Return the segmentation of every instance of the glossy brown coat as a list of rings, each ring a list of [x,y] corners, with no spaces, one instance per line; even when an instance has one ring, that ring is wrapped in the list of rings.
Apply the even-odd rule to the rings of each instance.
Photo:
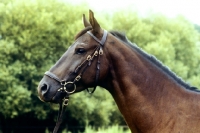
[[[133,133],[200,133],[200,93],[191,90],[190,86],[185,83],[153,57],[145,53],[134,44],[130,43],[125,37],[125,36],[117,32],[110,32],[107,37],[107,39],[103,47],[103,55],[101,56],[100,73],[98,80],[98,85],[108,90],[113,97],[127,124]],[[101,39],[103,35],[103,31],[94,17],[93,13],[90,10],[90,16],[89,23],[83,15],[83,22],[86,28],[77,34],[75,43],[68,49],[60,59],[49,71],[56,75],[61,79],[66,79],[70,80],[76,77],[72,74],[79,64],[85,60],[88,54],[91,54],[95,47],[99,45],[91,36],[86,33],[89,29],[97,38]],[[45,75],[38,86],[38,92],[41,99],[47,102],[59,102],[65,97],[56,91],[61,87],[59,83],[53,79]],[[91,65],[84,72],[80,81],[76,83],[76,93],[90,87],[94,86],[94,79],[96,71],[96,63],[97,59],[95,58]],[[79,49],[86,50],[82,53],[78,53]]]

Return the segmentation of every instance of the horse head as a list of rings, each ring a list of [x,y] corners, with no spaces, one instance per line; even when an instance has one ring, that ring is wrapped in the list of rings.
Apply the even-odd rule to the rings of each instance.
[[[106,50],[103,49],[106,44],[107,36],[108,35],[107,31],[103,30],[98,23],[94,16],[93,12],[90,9],[89,14],[89,23],[86,18],[83,14],[83,23],[85,28],[78,33],[75,37],[75,41],[61,57],[56,63],[56,64],[51,67],[49,71],[45,72],[44,76],[40,82],[38,88],[38,93],[41,100],[46,102],[50,102],[59,103],[66,97],[73,93],[79,92],[86,89],[90,87],[95,87],[103,82],[108,72],[108,61],[105,54]],[[90,92],[91,94],[95,89]]]

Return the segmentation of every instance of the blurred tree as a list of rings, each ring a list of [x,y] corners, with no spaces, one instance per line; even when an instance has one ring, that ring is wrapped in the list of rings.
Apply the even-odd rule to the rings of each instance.
[[[0,0],[0,68],[0,113],[0,128],[6,132],[43,132],[48,125],[50,129],[55,125],[54,121],[56,120],[58,107],[56,109],[54,105],[44,104],[38,99],[36,90],[38,83],[42,77],[44,72],[48,70],[59,58],[66,50],[69,45],[74,41],[74,37],[77,32],[81,30],[83,26],[81,21],[82,13],[88,12],[85,7],[77,6],[73,6],[68,3],[62,3],[55,0],[49,0],[48,3],[44,0],[37,0],[33,1],[19,0],[4,1]],[[95,112],[104,106],[105,106],[109,98],[100,106],[94,107],[91,106],[97,105],[88,97],[84,97],[81,95],[76,95],[69,107],[67,111],[67,122],[74,126],[84,126],[93,122],[93,126],[107,124],[110,122],[107,115],[103,115],[114,105],[111,101],[112,106],[107,107],[101,112]],[[100,119],[95,122],[93,117],[86,118],[86,116],[91,114]],[[31,131],[28,127],[34,127]],[[77,112],[77,110],[85,110],[83,111]],[[37,126],[41,127],[41,131]],[[23,127],[27,127],[25,131]],[[88,109],[84,108],[88,106]],[[21,122],[15,122],[19,120]],[[64,126],[67,123],[63,123]],[[99,98],[100,96],[95,97]]]
[[[44,72],[48,70],[59,58],[66,50],[69,45],[74,41],[74,35],[83,28],[81,20],[82,14],[88,12],[86,5],[75,6],[68,3],[63,3],[56,0],[50,0],[47,2],[44,0],[35,0],[31,1],[21,0],[0,0],[0,77],[0,129],[7,133],[14,132],[45,132],[46,127],[50,130],[54,128],[58,108],[53,104],[49,104],[43,103],[38,99],[36,90],[38,83],[42,77]],[[136,43],[146,51],[154,55],[174,71],[188,82],[199,87],[200,60],[199,37],[199,33],[194,29],[193,25],[188,22],[183,18],[169,19],[161,15],[152,15],[146,18],[140,18],[136,13],[128,11],[119,11],[112,16],[108,14],[95,15],[104,29],[116,29],[125,32],[130,40]],[[62,128],[67,128],[76,133],[73,127],[78,126],[83,126],[82,131],[86,125],[99,126],[125,124],[113,100],[108,92],[98,87],[95,93],[91,96],[85,92],[75,94],[70,98],[70,102],[67,108]],[[24,128],[25,126],[30,128]]]
[[[196,24],[194,25],[196,30],[199,32],[200,32],[200,26]]]
[[[194,25],[190,23],[182,17],[178,16],[177,18],[173,19],[168,18],[162,15],[150,15],[146,18],[142,18],[133,12],[124,11],[123,15],[120,10],[119,12],[115,13],[113,17],[113,22],[115,22],[113,25],[113,29],[117,29],[126,33],[131,42],[135,42],[139,46],[149,53],[154,55],[172,70],[180,76],[187,82],[200,88],[200,81],[199,83],[200,75],[200,65],[199,38],[200,34],[195,30]]]

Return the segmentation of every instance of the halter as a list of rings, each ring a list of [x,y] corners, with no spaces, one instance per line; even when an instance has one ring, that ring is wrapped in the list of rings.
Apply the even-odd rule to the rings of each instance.
[[[96,89],[97,84],[99,76],[100,70],[100,56],[103,55],[103,51],[102,47],[104,46],[107,36],[108,32],[105,30],[104,31],[103,36],[101,40],[100,40],[93,35],[90,31],[87,31],[88,34],[96,41],[100,44],[94,50],[91,55],[88,55],[86,59],[74,70],[74,74],[78,74],[77,75],[73,81],[68,81],[68,79],[64,79],[62,80],[57,76],[51,72],[49,71],[45,72],[44,74],[49,77],[57,81],[61,84],[61,88],[56,91],[62,92],[66,92],[64,93],[70,94],[74,93],[76,90],[76,82],[80,81],[81,78],[86,69],[87,68],[92,65],[91,64],[92,62],[95,57],[98,57],[97,62],[96,68],[95,85],[92,91],[89,91],[88,87],[87,89],[88,93],[92,94]],[[63,103],[60,103],[60,105],[57,122],[55,127],[53,133],[57,133],[59,127],[62,121],[63,109],[63,107],[68,105],[69,98],[67,95],[67,97],[65,96],[63,100]],[[73,85],[73,89],[72,91],[68,91],[67,89],[67,85],[71,85],[69,84]],[[83,71],[80,71],[81,70]]]

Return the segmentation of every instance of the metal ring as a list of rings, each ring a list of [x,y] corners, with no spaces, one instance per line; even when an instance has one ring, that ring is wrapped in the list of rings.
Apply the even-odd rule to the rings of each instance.
[[[79,81],[81,78],[81,76],[79,75],[74,79],[77,81]]]
[[[66,106],[68,105],[69,99],[64,98],[63,101],[63,105]]]
[[[67,81],[64,87],[64,90],[65,92],[70,94],[74,92],[75,92],[76,88],[76,84],[75,86],[74,82],[69,81],[68,83]],[[73,84],[74,85],[74,89],[71,91],[67,91],[66,86],[68,84]]]

